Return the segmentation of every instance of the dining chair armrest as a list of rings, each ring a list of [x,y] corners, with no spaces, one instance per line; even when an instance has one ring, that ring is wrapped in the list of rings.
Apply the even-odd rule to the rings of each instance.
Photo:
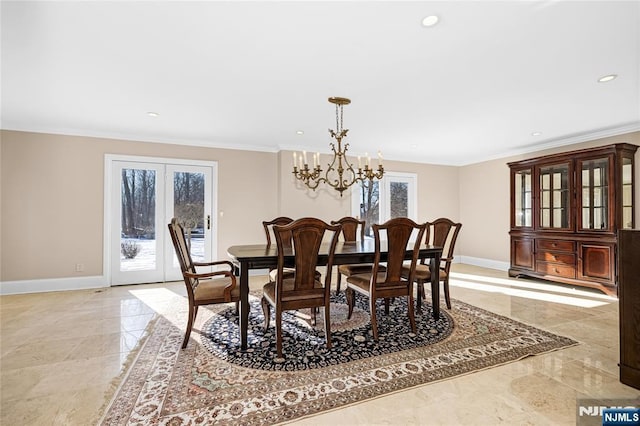
[[[184,275],[191,278],[200,279],[212,278],[216,276],[222,275],[230,277],[236,277],[229,271],[213,271],[211,272],[195,273],[187,272],[183,272]]]
[[[229,270],[232,271],[234,270],[234,265],[229,261],[224,260],[222,261],[200,262],[193,262],[193,265],[202,267],[207,266],[221,265],[225,265],[229,266]]]

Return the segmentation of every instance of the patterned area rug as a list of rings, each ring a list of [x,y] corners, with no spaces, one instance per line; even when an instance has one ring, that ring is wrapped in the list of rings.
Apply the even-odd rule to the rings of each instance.
[[[332,305],[332,349],[326,350],[321,311],[314,327],[304,315],[287,315],[284,328],[284,359],[276,359],[274,323],[267,332],[262,331],[263,318],[258,298],[252,296],[249,335],[250,350],[245,353],[238,352],[237,318],[230,306],[210,307],[211,315],[201,328],[202,336],[194,332],[187,349],[180,350],[184,331],[163,318],[158,320],[103,417],[102,425],[143,424],[147,425],[236,424],[274,424],[320,413],[404,389],[469,373],[577,344],[572,339],[552,334],[458,301],[452,301],[452,310],[442,309],[439,321],[433,321],[429,304],[416,317],[419,332],[412,335],[406,314],[406,303],[399,299],[392,303],[390,315],[384,316],[382,303],[378,305],[379,342],[373,341],[366,307],[359,300],[351,320],[346,322],[346,309],[343,299],[336,299]]]
[[[283,346],[284,358],[277,357],[273,312],[269,330],[263,330],[264,319],[258,298],[252,300],[248,344],[249,348],[246,352],[238,351],[240,337],[235,309],[229,308],[212,317],[202,328],[203,334],[202,344],[212,353],[222,359],[238,366],[264,370],[298,371],[344,364],[348,362],[430,345],[443,340],[453,332],[454,320],[447,312],[442,311],[438,321],[433,319],[431,305],[424,306],[421,313],[416,312],[417,333],[412,333],[409,325],[406,298],[398,298],[389,306],[389,315],[385,315],[383,302],[378,303],[378,341],[373,340],[368,309],[368,298],[357,296],[352,318],[347,320],[348,309],[344,292],[332,297],[331,309],[331,349],[327,349],[324,331],[323,311],[318,312],[316,326],[312,324],[309,310],[296,314],[287,311],[283,315]]]

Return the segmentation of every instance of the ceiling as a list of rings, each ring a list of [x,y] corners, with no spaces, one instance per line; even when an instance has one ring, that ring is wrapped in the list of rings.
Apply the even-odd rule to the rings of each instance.
[[[2,94],[1,127],[5,129],[103,137],[275,152],[285,149],[329,152],[329,128],[336,129],[335,107],[326,101],[329,96],[349,97],[352,103],[344,108],[344,127],[349,129],[349,152],[355,156],[382,151],[385,159],[452,165],[463,165],[640,129],[640,1],[566,1],[316,2],[302,1],[220,2],[54,2],[2,2]],[[440,23],[433,27],[423,27],[422,18],[437,14]],[[617,79],[599,84],[599,77],[616,73]]]

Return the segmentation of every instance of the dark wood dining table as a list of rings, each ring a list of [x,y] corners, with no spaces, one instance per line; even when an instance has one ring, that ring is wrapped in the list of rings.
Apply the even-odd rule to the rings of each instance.
[[[235,266],[236,273],[239,277],[240,289],[240,322],[241,350],[247,350],[248,321],[250,308],[249,301],[249,270],[275,268],[277,264],[277,249],[274,245],[269,249],[266,244],[257,244],[255,245],[238,245],[229,247],[227,252]],[[375,243],[373,239],[366,239],[358,242],[339,242],[336,248],[334,256],[334,265],[346,264],[369,263],[374,262],[375,248]],[[419,259],[430,259],[431,270],[438,270],[443,247],[422,245],[419,254]],[[431,274],[433,294],[433,318],[439,318],[439,274]],[[318,266],[324,266],[327,262],[329,245],[323,243],[318,260]],[[386,261],[387,255],[386,241],[381,241],[381,262]],[[407,259],[411,259],[413,242],[404,255]],[[285,264],[288,260],[293,265],[294,254],[285,256]]]

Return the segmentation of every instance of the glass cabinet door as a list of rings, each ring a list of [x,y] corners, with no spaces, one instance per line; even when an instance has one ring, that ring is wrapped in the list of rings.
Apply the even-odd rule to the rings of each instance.
[[[570,215],[570,167],[568,163],[541,167],[539,173],[540,182],[540,191],[539,226],[542,228],[567,229],[571,228]]]
[[[633,166],[632,159],[628,157],[622,157],[622,221],[621,228],[626,229],[633,229],[634,224],[633,219]]]
[[[513,224],[517,227],[532,227],[532,169],[525,169],[514,172],[513,177],[514,211]]]
[[[609,180],[610,162],[608,157],[582,161],[578,163],[579,171],[580,204],[581,209],[579,215],[579,228],[583,230],[609,230],[611,226],[609,215],[610,184]]]

